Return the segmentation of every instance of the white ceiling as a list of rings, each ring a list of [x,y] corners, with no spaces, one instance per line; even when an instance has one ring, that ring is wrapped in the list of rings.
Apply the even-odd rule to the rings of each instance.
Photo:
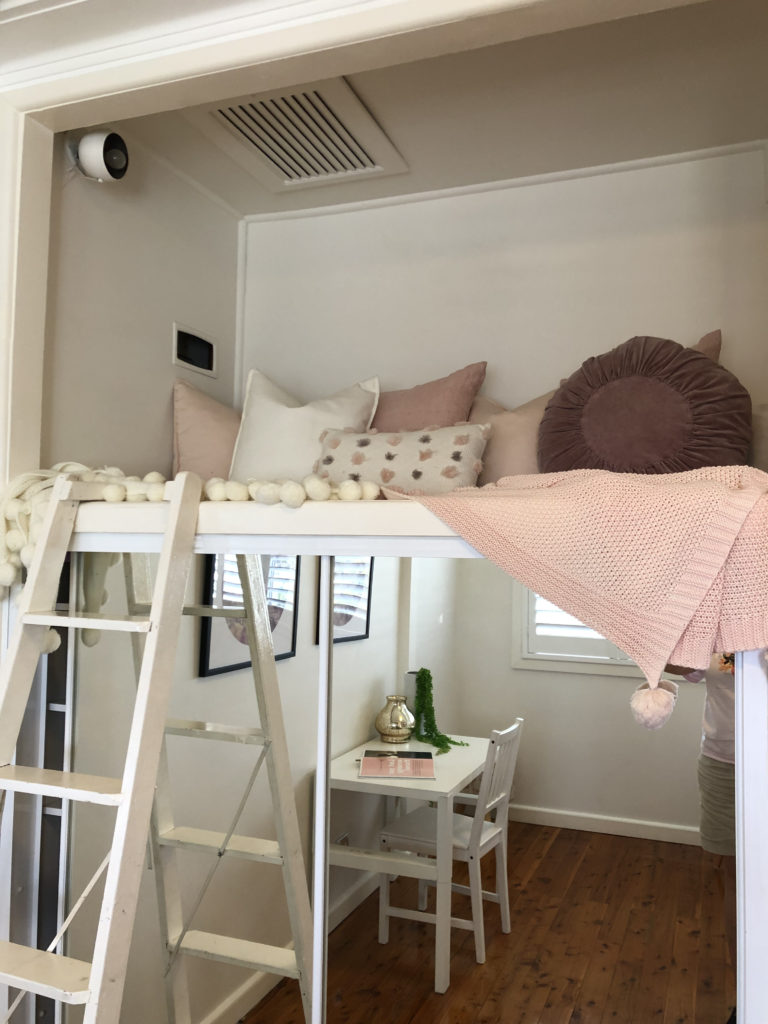
[[[702,2],[706,0],[519,0],[466,0],[458,6],[443,0],[261,0],[74,0],[0,0],[0,78],[13,73],[25,78],[30,70],[89,55],[99,61],[135,47],[143,52],[160,51],[172,37],[173,46],[205,39],[214,29],[219,35],[229,32],[233,38],[256,27],[267,32],[271,26],[309,23],[350,11],[409,8],[426,22],[437,20],[442,7],[447,17],[457,18],[452,9],[463,9],[461,20],[467,22],[482,14],[512,12],[516,23],[533,25],[529,18],[533,12],[538,31],[553,31],[562,26],[602,21],[631,14]],[[471,27],[466,42],[470,46]],[[533,28],[522,28],[529,35]]]
[[[277,195],[216,146],[180,111],[169,112],[117,123],[116,127],[140,152],[150,150],[241,215],[286,211],[507,180],[768,138],[768,106],[761,101],[768,93],[768,4],[763,0],[729,0],[680,8],[347,75],[347,80],[409,166],[407,172],[372,180],[330,184]]]
[[[405,8],[434,20],[458,11],[449,33],[404,32],[400,41],[352,65],[341,54],[326,65],[343,76],[406,161],[407,172],[275,194],[194,125],[184,111],[175,110],[109,123],[130,143],[132,163],[159,158],[238,216],[273,213],[507,180],[768,138],[768,120],[761,98],[768,95],[768,3],[764,0],[515,0],[257,0],[130,0],[77,0],[57,9],[4,21],[25,9],[14,0],[0,0],[0,90],[88,66],[89,61],[129,60],[132,53],[161,53],[172,31],[174,45],[192,45],[212,32],[256,30],[294,17],[306,27],[344,11]],[[259,66],[238,71],[238,94],[257,94],[268,86]],[[30,9],[56,0],[31,0]]]

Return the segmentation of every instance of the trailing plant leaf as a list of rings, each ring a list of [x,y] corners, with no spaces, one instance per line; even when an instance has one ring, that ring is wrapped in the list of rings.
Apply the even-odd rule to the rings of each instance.
[[[439,754],[448,752],[451,745],[468,745],[463,741],[452,739],[439,731],[436,722],[433,697],[432,674],[427,668],[421,668],[416,675],[415,705],[414,709],[415,725],[413,736],[420,741],[429,742],[437,748]]]

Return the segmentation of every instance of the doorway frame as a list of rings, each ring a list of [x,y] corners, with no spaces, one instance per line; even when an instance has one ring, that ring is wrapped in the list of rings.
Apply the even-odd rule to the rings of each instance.
[[[230,23],[222,22],[201,41],[190,42],[188,33],[164,34],[162,53],[156,40],[149,40],[144,54],[117,45],[96,64],[90,56],[36,69],[35,77],[0,85],[0,294],[8,298],[0,307],[0,474],[4,481],[39,464],[42,419],[45,325],[54,133],[194,105],[258,89],[266,90],[440,55],[599,21],[600,0],[584,0],[576,13],[571,0],[397,0],[348,4],[306,0],[289,6],[283,16],[240,18],[235,36]],[[768,686],[763,655],[748,651],[737,660],[736,778],[737,796],[738,1001],[741,1024],[765,1024],[768,1013],[768,835]],[[692,3],[698,0],[614,0],[613,18]]]

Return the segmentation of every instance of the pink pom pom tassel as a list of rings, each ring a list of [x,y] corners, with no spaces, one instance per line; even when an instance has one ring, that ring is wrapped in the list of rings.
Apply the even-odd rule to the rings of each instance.
[[[641,684],[634,692],[631,698],[630,705],[635,721],[649,729],[658,729],[664,725],[673,711],[677,697],[678,687],[673,681],[661,680],[656,687],[651,687],[648,682]]]

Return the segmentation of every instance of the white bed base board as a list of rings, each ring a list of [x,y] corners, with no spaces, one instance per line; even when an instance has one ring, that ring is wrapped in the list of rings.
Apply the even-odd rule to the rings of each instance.
[[[281,505],[268,506],[253,502],[202,502],[199,510],[195,552],[215,554],[225,552],[272,554],[329,555],[362,554],[377,556],[477,558],[482,556],[432,513],[416,501],[349,501],[307,502],[298,510]],[[78,512],[72,549],[78,551],[159,551],[165,528],[167,510],[164,503],[119,503],[91,502],[82,505]]]

